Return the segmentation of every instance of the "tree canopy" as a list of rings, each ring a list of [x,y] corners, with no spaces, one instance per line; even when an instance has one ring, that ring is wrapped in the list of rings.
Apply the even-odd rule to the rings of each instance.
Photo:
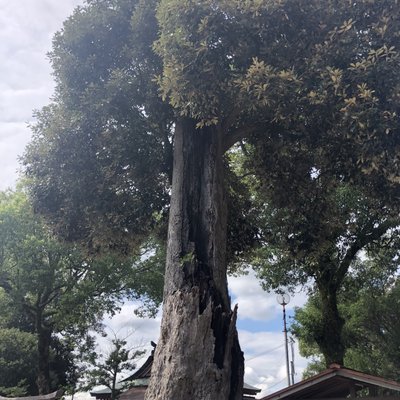
[[[38,113],[33,140],[26,154],[25,162],[27,174],[35,179],[32,188],[36,209],[49,216],[59,232],[69,239],[80,239],[95,250],[103,238],[112,247],[130,240],[138,241],[162,219],[167,209],[171,174],[173,129],[176,113],[190,116],[202,124],[226,127],[226,147],[241,138],[255,145],[250,155],[263,185],[283,186],[293,189],[314,170],[323,175],[332,174],[341,179],[356,181],[381,195],[385,192],[394,202],[398,196],[398,175],[397,106],[396,97],[398,57],[396,50],[397,5],[392,2],[357,2],[349,8],[346,1],[328,3],[323,9],[314,1],[244,3],[203,1],[195,5],[190,1],[162,1],[155,16],[155,2],[109,1],[88,1],[85,7],[78,8],[55,37],[51,58],[57,85],[55,102]],[[164,102],[159,96],[154,76],[158,76]],[[153,42],[159,57],[152,51]]]
[[[35,207],[51,221],[55,230],[65,238],[85,244],[92,254],[113,250],[128,254],[138,248],[149,235],[164,239],[167,213],[169,222],[161,344],[156,348],[154,375],[147,398],[182,398],[189,393],[195,397],[240,399],[243,362],[234,325],[237,311],[232,311],[226,285],[227,261],[233,253],[244,259],[247,249],[264,243],[265,227],[261,214],[284,208],[293,210],[305,204],[310,212],[303,219],[312,225],[311,236],[327,233],[327,227],[311,221],[325,216],[324,208],[334,204],[338,214],[331,219],[329,229],[347,214],[339,208],[351,199],[364,212],[366,208],[386,226],[400,194],[398,122],[399,55],[398,50],[400,4],[389,0],[327,0],[322,8],[319,0],[225,1],[162,0],[158,1],[88,0],[86,5],[77,9],[54,39],[51,57],[57,86],[53,103],[39,112],[33,140],[24,159]],[[225,154],[237,142],[250,172],[256,176],[255,195],[246,192],[246,182]],[[218,374],[215,385],[206,387],[204,376]],[[194,361],[205,368],[201,375],[187,367]],[[337,232],[345,238],[353,239],[342,222]],[[312,251],[318,242],[299,237]],[[194,342],[203,342],[206,350],[199,354]],[[337,251],[327,234],[323,244]],[[299,232],[282,233],[286,241]],[[318,188],[325,176],[329,185]],[[187,355],[178,351],[186,343]],[[308,188],[316,198],[307,199]],[[296,222],[302,226],[301,215]]]

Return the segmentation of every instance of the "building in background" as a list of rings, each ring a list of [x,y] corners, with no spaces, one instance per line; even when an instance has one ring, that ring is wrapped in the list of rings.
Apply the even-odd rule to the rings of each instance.
[[[118,386],[120,393],[118,397],[119,400],[144,400],[144,396],[148,385],[151,374],[151,369],[153,361],[154,349],[146,361],[137,371],[120,382]],[[243,400],[254,400],[256,395],[262,390],[244,383],[243,394]],[[90,395],[96,398],[96,400],[111,400],[111,390],[107,388],[90,392]]]
[[[340,400],[356,398],[371,399],[384,399],[388,400],[395,399],[400,399],[400,384],[394,381],[388,380],[343,367],[337,364],[332,364],[328,369],[318,374],[279,391],[264,397],[260,400],[302,400],[307,399],[330,400]]]

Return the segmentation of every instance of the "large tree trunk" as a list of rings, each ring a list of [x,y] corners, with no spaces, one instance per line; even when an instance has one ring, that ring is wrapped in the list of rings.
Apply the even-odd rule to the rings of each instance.
[[[215,128],[195,129],[193,121],[183,118],[176,125],[174,149],[173,179],[169,226],[167,260],[165,281],[163,315],[160,338],[156,349],[150,384],[146,394],[147,400],[185,400],[189,399],[208,400],[241,400],[243,381],[243,354],[240,349],[236,328],[236,310],[232,311],[227,288],[226,265],[226,232],[227,216],[224,196],[222,134]]]
[[[322,322],[322,328],[316,340],[320,348],[325,360],[326,365],[328,368],[330,364],[335,363],[343,365],[344,359],[345,348],[343,343],[342,334],[344,323],[344,319],[340,316],[337,304],[337,287],[325,282],[325,284],[318,284],[321,302]]]
[[[41,395],[50,393],[50,375],[49,360],[51,336],[51,330],[41,325],[41,318],[39,315],[37,318],[36,331],[38,343],[38,368],[36,384],[37,384],[38,392]]]

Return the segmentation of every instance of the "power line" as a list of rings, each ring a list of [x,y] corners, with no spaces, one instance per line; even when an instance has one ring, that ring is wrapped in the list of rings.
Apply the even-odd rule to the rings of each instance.
[[[267,389],[268,391],[280,384],[285,380],[286,380],[286,377],[283,378],[283,379],[271,386],[267,387]]]
[[[246,362],[248,362],[259,357],[274,351],[284,346],[284,344],[282,344],[272,349],[267,350],[259,354],[248,359],[246,359]]]

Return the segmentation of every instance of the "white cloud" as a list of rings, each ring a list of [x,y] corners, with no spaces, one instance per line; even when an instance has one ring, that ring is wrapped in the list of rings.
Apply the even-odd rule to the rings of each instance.
[[[236,277],[230,277],[228,281],[233,303],[238,303],[238,321],[243,328],[239,333],[240,344],[245,356],[245,379],[247,383],[262,389],[260,396],[265,396],[287,386],[286,363],[284,342],[283,327],[280,323],[278,328],[271,321],[282,318],[282,306],[277,302],[275,293],[269,293],[263,290],[254,272],[250,271],[248,275]],[[296,374],[295,381],[301,380],[302,373],[307,364],[307,360],[300,356],[297,343],[294,343],[294,357]],[[307,300],[307,295],[300,287],[291,298],[286,310],[291,311],[295,307],[302,307]],[[253,322],[253,330],[255,322],[259,327],[259,331],[251,332],[245,329],[247,322]],[[289,347],[289,355],[292,352]]]
[[[54,33],[62,28],[62,23],[72,12],[75,6],[82,4],[84,0],[20,0],[16,1],[0,0],[0,57],[2,61],[0,67],[0,191],[14,186],[17,178],[18,162],[16,158],[22,154],[31,134],[27,124],[32,121],[32,114],[34,109],[39,109],[48,103],[54,89],[54,84],[51,74],[51,67],[46,55],[51,49],[51,41]]]
[[[284,343],[284,338],[282,332],[270,332],[266,331],[260,332],[249,332],[241,329],[239,332],[240,343],[245,355],[245,382],[262,389],[261,396],[264,396],[287,386],[286,363]],[[302,373],[307,364],[307,360],[300,356],[296,342],[294,346],[295,382],[301,380]]]
[[[282,314],[282,307],[277,302],[275,292],[267,292],[263,290],[254,272],[250,271],[247,275],[236,277],[231,277],[228,279],[230,291],[232,295],[232,302],[239,304],[238,312],[239,318],[245,320],[266,321],[271,320]],[[307,299],[306,293],[299,288],[298,292],[291,298],[290,303],[286,306],[287,310],[292,310],[295,306],[300,307],[304,305]]]
[[[19,165],[16,158],[22,153],[24,147],[28,142],[30,138],[29,130],[26,127],[26,123],[22,122],[6,123],[0,121],[0,189],[3,190],[9,187],[13,187],[17,178]]]
[[[132,302],[124,304],[121,308],[121,311],[112,317],[106,317],[103,321],[103,323],[118,335],[123,336],[129,333],[134,332],[132,339],[145,343],[150,345],[150,341],[156,342],[158,338],[161,319],[161,312],[154,318],[140,318],[134,313],[138,306],[138,305]]]

